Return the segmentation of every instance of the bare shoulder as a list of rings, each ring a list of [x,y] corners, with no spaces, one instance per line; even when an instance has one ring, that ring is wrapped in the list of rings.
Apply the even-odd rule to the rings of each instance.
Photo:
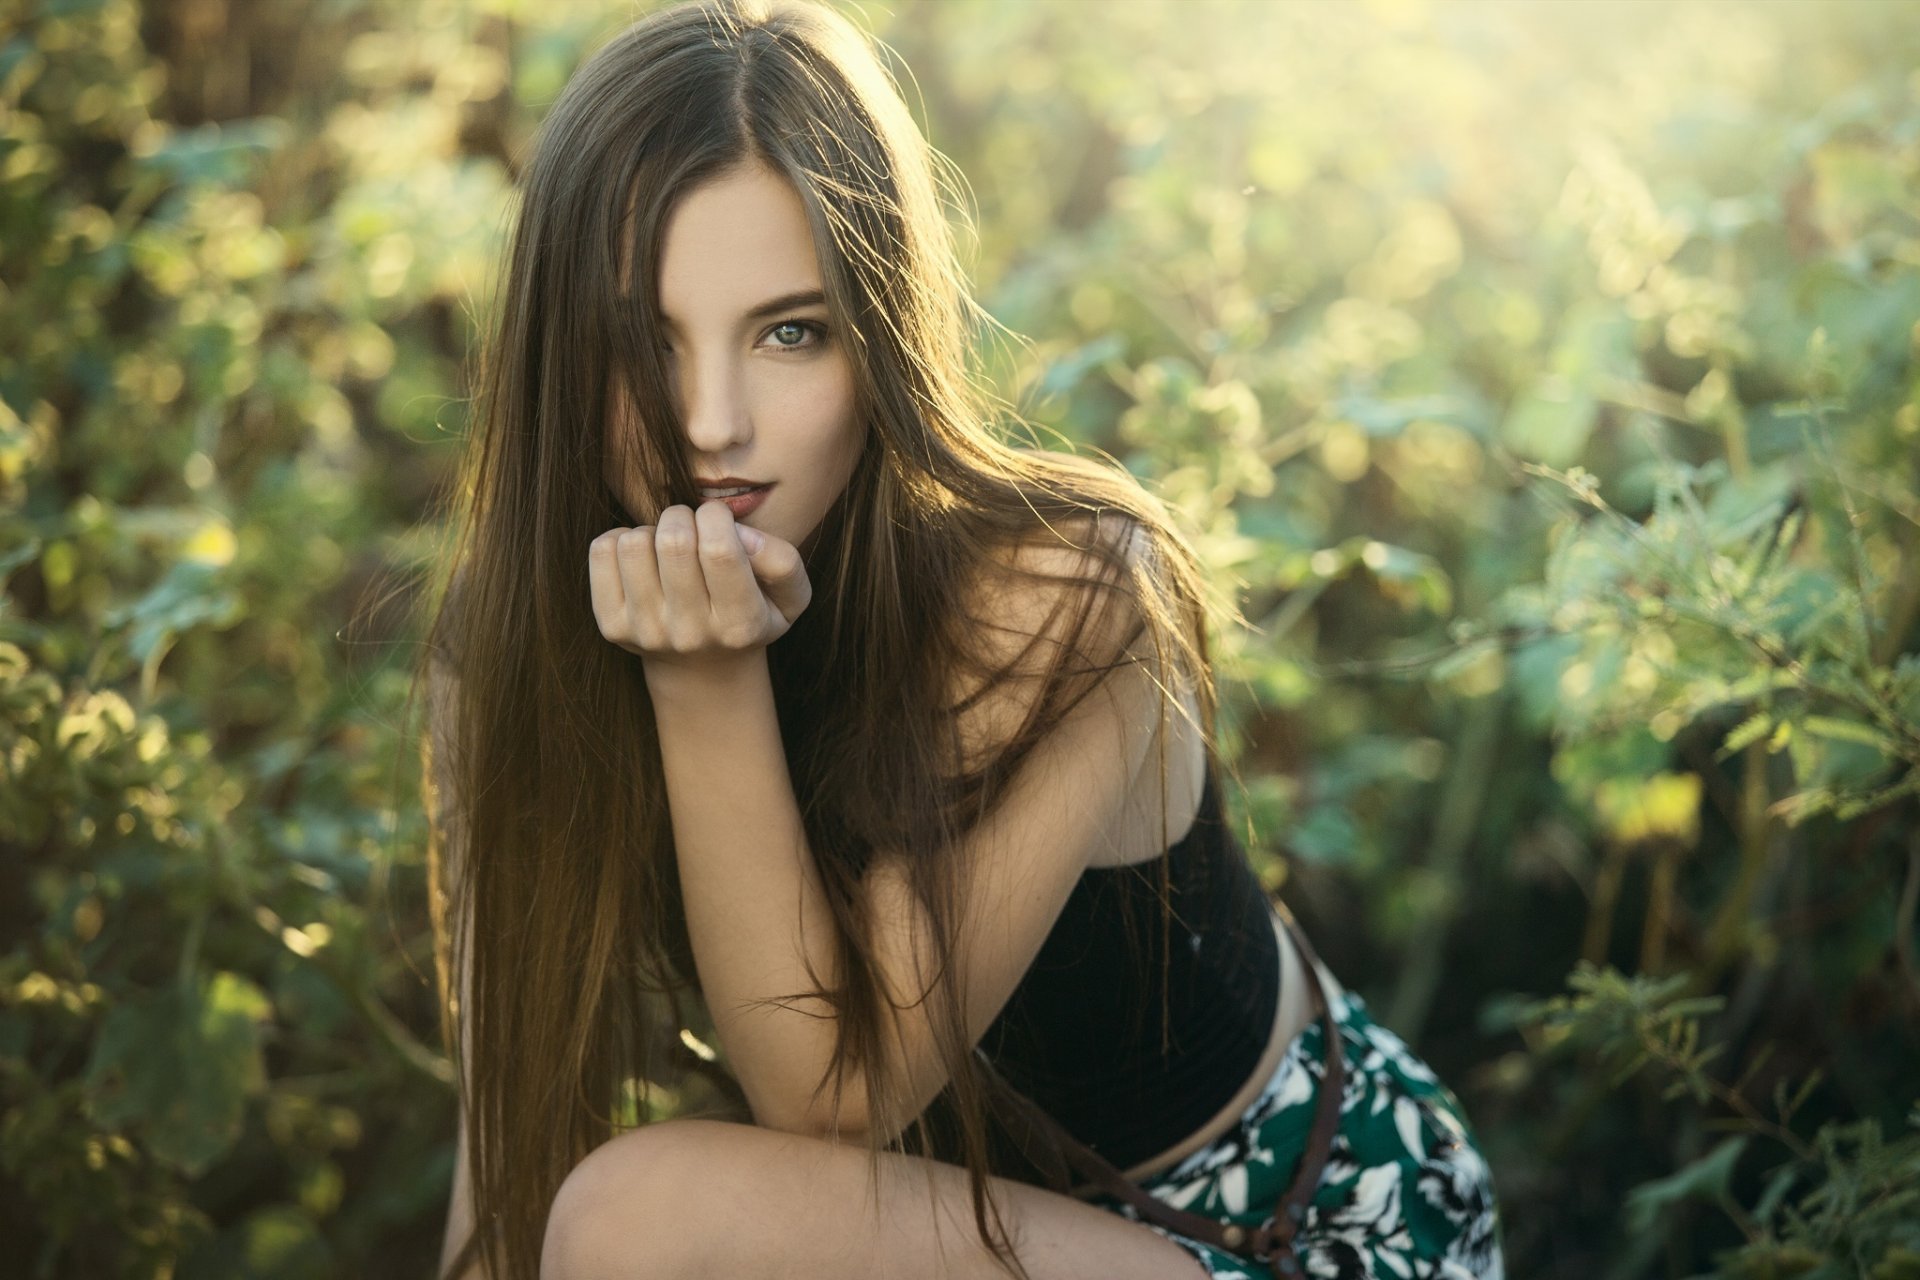
[[[965,659],[949,676],[949,706],[955,709],[968,768],[978,767],[992,752],[1018,735],[1037,708],[1048,681],[1061,669],[1080,674],[1120,663],[1143,627],[1124,578],[1148,551],[1145,534],[1116,513],[1095,521],[1090,515],[1041,527],[1017,545],[1004,547],[979,568],[966,591]]]
[[[1112,638],[1104,633],[1074,636],[1076,606],[1083,606],[1093,615],[1088,622],[1112,628],[1125,625],[1126,578],[1151,553],[1147,534],[1122,513],[1110,512],[1097,517],[1081,515],[1039,524],[1017,543],[997,548],[976,570],[965,593],[969,620],[985,627],[996,638],[987,647],[993,651],[1023,649],[1031,641],[1059,643],[1075,640],[1084,648],[1098,648],[1097,642]]]

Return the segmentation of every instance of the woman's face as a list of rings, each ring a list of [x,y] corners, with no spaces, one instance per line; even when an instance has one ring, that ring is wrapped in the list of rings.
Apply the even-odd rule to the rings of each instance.
[[[785,180],[760,164],[735,168],[684,193],[669,213],[664,232],[658,288],[669,372],[694,474],[702,484],[729,478],[771,486],[741,522],[808,549],[812,536],[848,482],[861,452],[865,432],[856,417],[851,363],[837,328],[830,328],[813,238],[799,196]],[[608,423],[606,482],[630,514],[645,507],[636,497],[645,490],[623,444],[638,427],[627,411],[619,381],[614,380]]]

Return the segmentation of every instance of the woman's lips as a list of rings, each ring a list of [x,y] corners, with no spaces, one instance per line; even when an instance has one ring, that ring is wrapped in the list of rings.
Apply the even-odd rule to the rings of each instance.
[[[744,518],[759,507],[773,486],[770,482],[747,493],[729,497],[708,499],[704,494],[701,501],[712,500],[723,501],[732,512],[736,520]]]

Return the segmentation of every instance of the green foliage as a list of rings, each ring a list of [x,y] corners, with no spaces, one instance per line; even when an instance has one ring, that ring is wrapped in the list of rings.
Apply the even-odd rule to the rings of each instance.
[[[1677,1172],[1633,1187],[1625,1199],[1625,1224],[1639,1239],[1655,1236],[1663,1214],[1690,1198],[1712,1203],[1746,1236],[1744,1245],[1718,1254],[1708,1275],[1734,1280],[1765,1276],[1900,1276],[1920,1260],[1920,1103],[1907,1115],[1904,1133],[1887,1141],[1877,1120],[1824,1124],[1807,1142],[1791,1126],[1821,1078],[1817,1070],[1791,1089],[1784,1079],[1776,1082],[1770,1119],[1747,1100],[1740,1083],[1730,1086],[1713,1076],[1708,1066],[1723,1045],[1701,1046],[1701,1019],[1721,1011],[1723,1000],[1683,994],[1692,979],[1683,974],[1658,981],[1582,964],[1569,979],[1570,993],[1524,1009],[1520,1021],[1540,1032],[1543,1050],[1580,1049],[1605,1068],[1614,1089],[1647,1066],[1667,1080],[1663,1096],[1726,1113],[1714,1126],[1740,1131]],[[1783,1159],[1762,1171],[1764,1189],[1750,1207],[1735,1194],[1735,1170],[1757,1138],[1783,1149]],[[1750,1077],[1762,1064],[1755,1060],[1743,1075]]]
[[[0,17],[0,507],[0,929],[0,1198],[10,1261],[22,1275],[329,1274],[432,1213],[447,1106],[447,1067],[409,1028],[432,1029],[420,928],[397,940],[382,929],[371,887],[419,865],[409,745],[395,720],[405,682],[398,671],[355,672],[335,639],[351,547],[363,580],[401,512],[340,467],[358,449],[341,383],[367,327],[340,275],[361,269],[348,252],[315,253],[315,224],[269,222],[270,175],[295,136],[285,121],[173,122],[193,110],[140,39],[140,14],[131,3],[69,3]]]
[[[915,0],[859,10],[911,69],[909,100],[971,184],[973,273],[992,312],[1028,339],[981,347],[991,373],[1037,434],[1110,453],[1162,492],[1251,624],[1214,643],[1252,853],[1342,974],[1460,1090],[1495,1166],[1514,1276],[1916,1276],[1920,1140],[1911,1111],[1920,1022],[1920,220],[1920,7],[1908,0],[1671,3],[1651,26],[1634,5],[1143,0],[1105,7]],[[438,1253],[451,1164],[452,1096],[432,1010],[405,602],[442,533],[435,504],[464,430],[465,372],[523,149],[548,102],[627,8],[492,0],[137,6],[129,0],[49,0],[0,13],[0,1229],[27,1276],[423,1274]],[[626,1105],[655,1119],[698,1101],[682,1081],[635,1081]]]
[[[265,1085],[259,1030],[270,1005],[261,990],[243,978],[224,972],[183,992],[173,987],[118,1006],[102,1020],[85,1079],[91,1109],[99,1124],[116,1130],[141,1124],[152,1155],[196,1177],[239,1138],[244,1107]]]
[[[1591,522],[1569,522],[1550,551],[1543,588],[1514,598],[1513,613],[1541,627],[1580,635],[1583,645],[1556,688],[1559,727],[1599,736],[1642,725],[1658,740],[1669,741],[1683,728],[1741,713],[1716,753],[1723,760],[1764,742],[1768,753],[1788,752],[1801,788],[1771,808],[1792,826],[1824,813],[1854,819],[1920,792],[1920,658],[1888,655],[1875,630],[1893,602],[1891,585],[1865,565],[1852,502],[1824,511],[1798,494],[1804,470],[1781,461],[1736,482],[1718,459],[1697,468],[1672,462],[1654,471],[1653,513],[1643,521],[1627,518],[1608,504],[1584,470],[1554,477],[1600,514]],[[1848,490],[1836,479],[1832,489],[1845,500]]]

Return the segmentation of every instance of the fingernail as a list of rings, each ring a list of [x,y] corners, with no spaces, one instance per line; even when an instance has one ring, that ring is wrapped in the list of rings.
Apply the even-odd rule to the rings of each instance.
[[[764,535],[759,531],[749,526],[737,525],[736,527],[740,540],[749,554],[757,553],[764,545]]]

